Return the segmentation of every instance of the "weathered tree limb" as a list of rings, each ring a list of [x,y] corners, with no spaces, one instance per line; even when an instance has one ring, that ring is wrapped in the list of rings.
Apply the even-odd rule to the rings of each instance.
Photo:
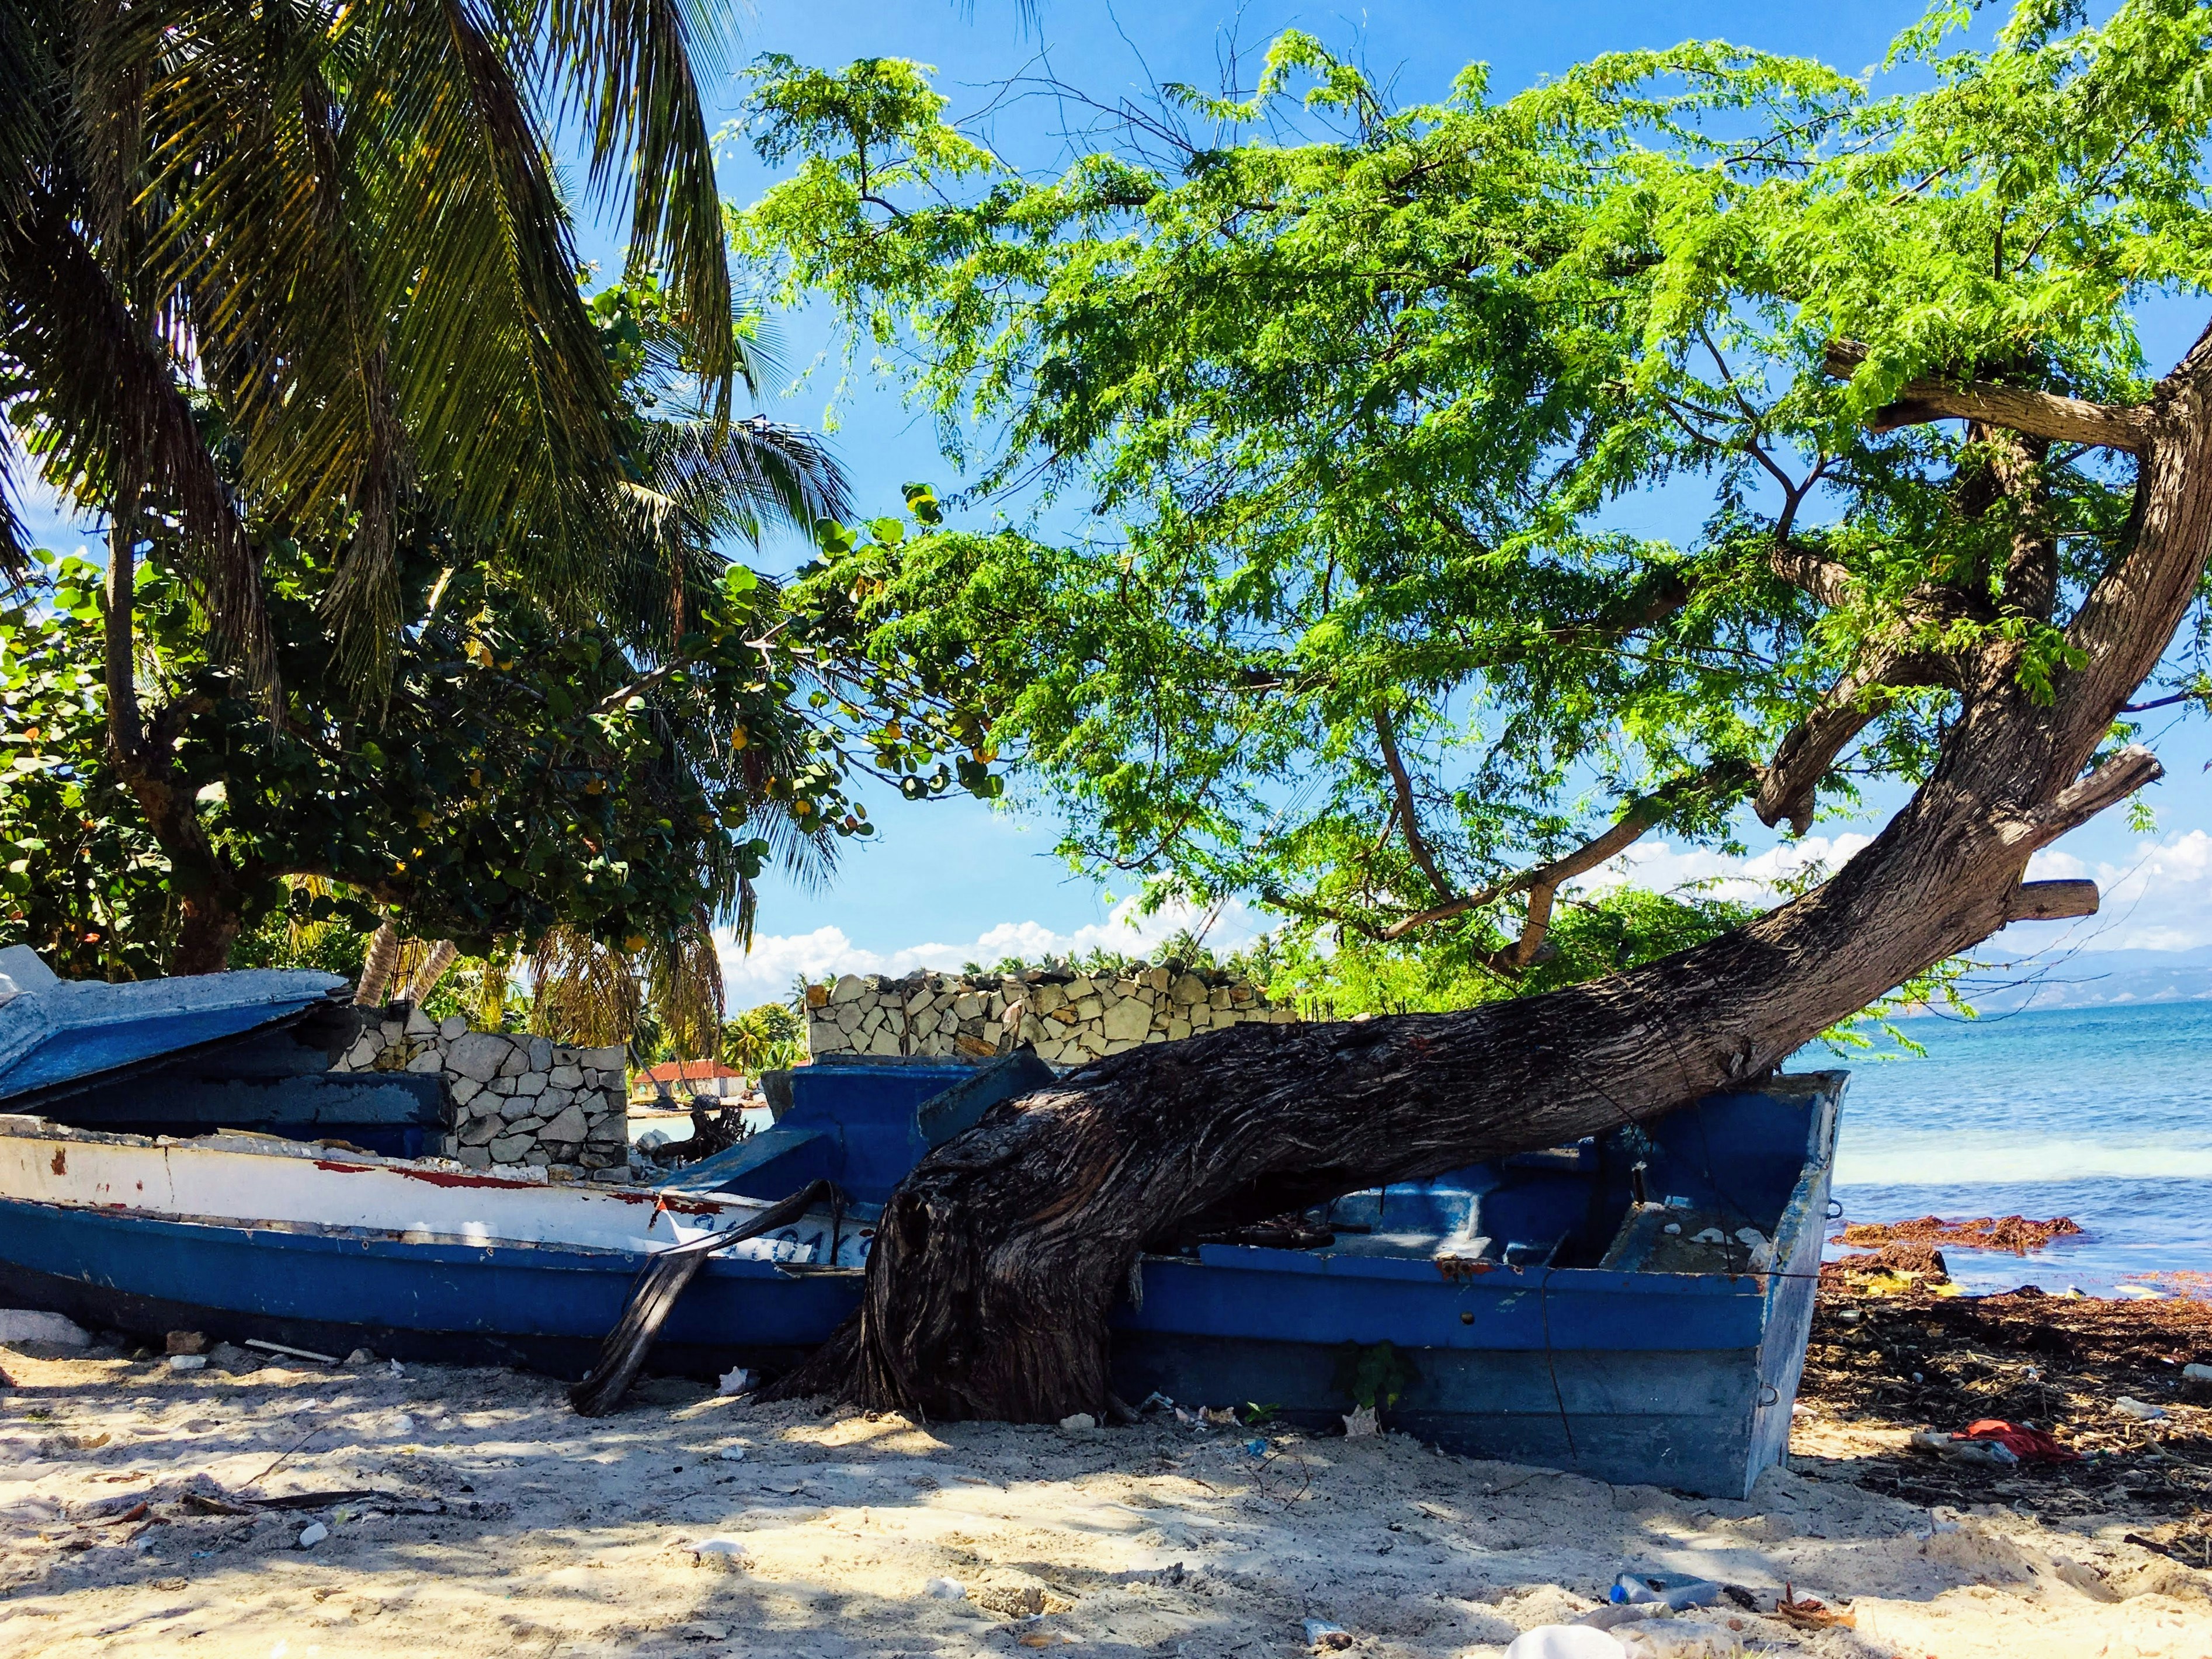
[[[2024,921],[2050,921],[2084,917],[2096,914],[2101,899],[2095,882],[2083,879],[2064,879],[2021,883],[2005,902],[2006,924]]]
[[[1803,590],[1826,609],[1838,609],[1847,602],[1854,580],[1843,564],[1791,544],[1786,538],[1779,538],[1771,556],[1771,566],[1780,579]]]
[[[1956,672],[1934,653],[1893,650],[1879,655],[1869,667],[1846,675],[1826,693],[1818,705],[1785,736],[1764,773],[1753,805],[1758,817],[1771,827],[1786,820],[1796,835],[1806,835],[1814,821],[1819,786],[1844,748],[1894,702],[1897,690],[1908,686],[1953,684]]]
[[[1892,403],[1875,411],[1867,422],[1869,429],[1878,433],[1953,417],[1977,421],[2045,440],[2141,453],[2153,436],[2150,410],[2141,407],[2095,403],[2031,388],[1981,382],[1954,385],[1924,378],[1908,382]],[[1865,359],[1864,348],[1842,341],[1829,347],[1826,372],[1838,379],[1849,379]]]

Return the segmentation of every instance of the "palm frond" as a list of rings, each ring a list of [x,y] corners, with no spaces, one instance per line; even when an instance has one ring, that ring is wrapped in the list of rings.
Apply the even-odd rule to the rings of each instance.
[[[597,1047],[629,1042],[645,1000],[641,978],[626,955],[573,928],[557,927],[547,932],[530,954],[527,965],[532,989],[531,1030],[562,1043]]]
[[[708,542],[737,536],[757,546],[769,527],[792,528],[810,536],[817,522],[848,516],[853,507],[847,479],[822,438],[812,432],[758,417],[741,422],[690,421],[653,422],[645,450],[657,489],[682,507]]]
[[[148,493],[155,506],[177,515],[196,561],[193,572],[222,643],[243,654],[258,681],[275,684],[274,655],[255,559],[236,501],[218,472],[184,389],[181,368],[162,341],[151,337],[84,240],[66,206],[45,188],[33,187],[26,210],[0,223],[0,351],[21,365],[29,387],[11,414],[31,429],[31,447],[46,480],[76,501],[105,504]]]
[[[629,196],[631,266],[667,270],[716,418],[727,417],[732,383],[749,369],[732,325],[732,292],[711,143],[693,70],[718,73],[724,68],[723,40],[728,30],[728,8],[693,0],[543,0],[539,33],[545,70],[566,82],[568,108],[582,113],[591,137],[589,190],[601,201]]]
[[[652,941],[646,948],[647,997],[658,1020],[679,1055],[710,1055],[716,1051],[725,1006],[725,990],[718,954],[708,917],[702,912],[672,937]]]

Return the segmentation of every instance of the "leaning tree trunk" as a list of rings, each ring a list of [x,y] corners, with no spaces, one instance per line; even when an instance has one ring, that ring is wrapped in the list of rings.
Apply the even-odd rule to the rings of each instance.
[[[861,1310],[781,1391],[833,1391],[868,1407],[1033,1421],[1110,1411],[1107,1321],[1140,1252],[1377,1183],[1422,1178],[1480,1159],[1571,1139],[1662,1113],[1729,1081],[1759,1078],[1820,1031],[2016,918],[2084,914],[2095,905],[2088,883],[2021,884],[2031,854],[2160,775],[2148,750],[2127,748],[2083,775],[2121,705],[2155,665],[2196,589],[2212,523],[2211,428],[2197,382],[2212,350],[2203,342],[2143,411],[2098,411],[2141,457],[2139,536],[2076,611],[2067,633],[2087,659],[2041,705],[2017,684],[2017,648],[1995,641],[1958,665],[1960,707],[1934,774],[1877,839],[1821,887],[1745,927],[1650,966],[1549,994],[1452,1013],[1302,1024],[1252,1024],[1111,1056],[988,1115],[975,1128],[930,1154],[894,1194],[875,1237]],[[2087,406],[2051,398],[2003,423],[2079,441]],[[1975,389],[1911,386],[1917,419],[1988,411],[1945,406]]]

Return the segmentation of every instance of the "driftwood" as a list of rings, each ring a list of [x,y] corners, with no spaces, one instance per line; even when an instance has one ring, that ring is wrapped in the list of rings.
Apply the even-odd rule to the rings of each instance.
[[[2112,409],[2007,388],[1916,383],[1878,417],[1883,425],[1964,416],[2013,448],[2001,483],[2031,510],[2044,498],[2039,459],[2049,441],[2116,445],[2140,457],[2136,534],[2063,625],[2084,665],[2060,672],[2047,702],[2020,684],[2021,644],[1991,627],[1933,664],[1882,645],[1779,749],[1761,781],[1761,816],[1796,818],[1869,708],[1868,683],[1941,678],[1958,698],[1934,773],[1874,842],[1819,888],[1742,928],[1656,963],[1554,994],[1453,1013],[1298,1025],[1247,1025],[1112,1056],[986,1115],[975,1129],[931,1153],[892,1197],[873,1245],[862,1310],[781,1391],[833,1393],[869,1407],[1035,1421],[1111,1411],[1106,1322],[1139,1254],[1373,1183],[1425,1176],[1483,1158],[1558,1143],[1662,1112],[1733,1080],[1758,1079],[1823,1029],[2014,920],[2089,914],[2096,892],[2088,882],[2021,883],[2031,854],[2161,775],[2150,752],[2132,746],[2098,757],[2116,715],[2158,662],[2197,589],[2212,532],[2212,336],[2207,336],[2141,408]],[[2057,594],[2056,541],[2027,510],[2005,578],[2003,607],[1961,586],[1930,597],[1931,610],[1994,623],[2019,603],[2049,618]],[[1775,572],[1831,605],[1849,594],[1849,572],[1786,542],[1776,546]]]

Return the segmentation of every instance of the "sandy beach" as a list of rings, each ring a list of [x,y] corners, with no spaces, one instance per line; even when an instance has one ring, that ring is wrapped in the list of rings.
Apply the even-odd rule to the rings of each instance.
[[[1749,1502],[1714,1501],[1443,1454],[1393,1433],[1358,1439],[1181,1425],[1157,1412],[1139,1426],[1076,1432],[985,1424],[924,1428],[900,1419],[734,1401],[685,1379],[648,1380],[611,1419],[576,1418],[551,1379],[495,1370],[260,1363],[228,1349],[203,1370],[172,1371],[160,1358],[23,1346],[0,1351],[10,1382],[0,1424],[0,1654],[446,1655],[732,1654],[902,1659],[1068,1648],[1121,1659],[1250,1659],[1305,1652],[1310,1618],[1343,1626],[1353,1652],[1390,1659],[1495,1655],[1520,1631],[1590,1609],[1626,1562],[1698,1571],[1750,1593],[1711,1612],[1751,1650],[1967,1659],[2200,1659],[2212,1650],[2212,1577],[2130,1539],[2173,1514],[2092,1482],[2067,1504],[1988,1490],[1985,1501],[1933,1504],[1868,1487],[1906,1462],[1909,1430],[1839,1388],[1832,1358],[1802,1413],[1790,1468],[1768,1473]],[[2212,1415],[2177,1398],[2137,1450],[2185,1461]],[[1786,1584],[1853,1622],[1803,1630],[1770,1612]],[[1815,1356],[1839,1348],[1829,1304]]]

